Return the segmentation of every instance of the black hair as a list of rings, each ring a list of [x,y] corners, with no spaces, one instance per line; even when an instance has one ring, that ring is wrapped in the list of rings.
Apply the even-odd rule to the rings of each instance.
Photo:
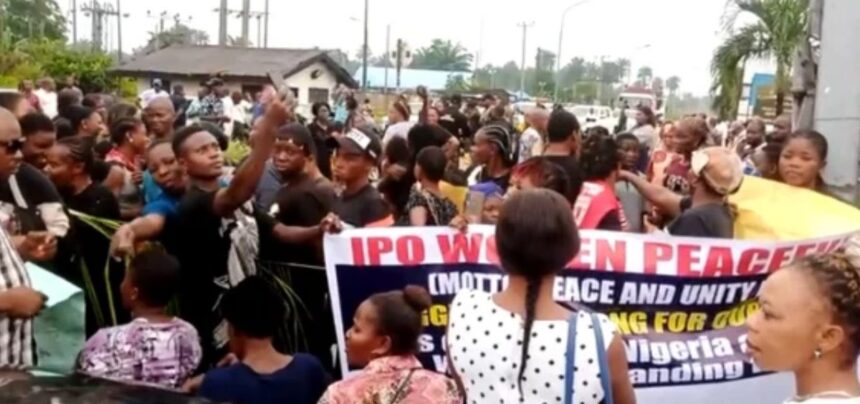
[[[447,159],[443,150],[436,146],[425,147],[417,156],[416,163],[420,167],[423,174],[428,179],[433,182],[441,181],[444,175],[447,164]]]
[[[610,134],[608,129],[602,126],[596,126],[589,128],[587,131],[587,136],[609,136]]]
[[[528,351],[532,327],[535,317],[535,308],[543,279],[552,276],[562,270],[565,266],[579,252],[580,242],[569,201],[558,193],[545,189],[532,189],[516,193],[503,203],[495,231],[496,243],[501,265],[507,273],[524,277],[527,283],[523,332],[523,339],[517,383],[522,397],[522,382],[528,359]]]
[[[649,106],[641,105],[636,107],[637,110],[646,116],[647,123],[653,126],[657,125],[656,117],[652,109]]]
[[[392,137],[386,145],[383,153],[385,158],[389,164],[398,164],[409,167],[412,158],[409,146],[405,138],[399,137]]]
[[[562,166],[554,163],[542,156],[535,156],[518,165],[513,169],[512,176],[528,178],[533,185],[538,188],[550,189],[562,195],[573,205],[578,195],[573,193],[573,187],[569,176]]]
[[[23,136],[26,137],[42,132],[46,132],[55,133],[56,129],[52,120],[47,116],[38,112],[31,112],[22,117],[19,121]]]
[[[432,303],[431,297],[424,287],[410,285],[401,290],[374,294],[367,299],[375,307],[377,316],[377,332],[381,335],[388,336],[391,341],[390,355],[396,356],[413,354],[418,351],[418,340],[422,330],[422,312],[429,308]]]
[[[483,127],[478,131],[491,139],[489,140],[497,150],[504,166],[509,168],[514,166],[517,162],[519,158],[519,148],[518,139],[512,135],[511,131],[506,123],[498,122],[494,122]]]
[[[616,143],[620,146],[621,143],[625,141],[635,141],[637,144],[640,143],[639,139],[634,135],[633,134],[628,132],[624,132],[617,135],[616,134],[615,140],[616,138]]]
[[[845,369],[853,366],[860,351],[860,270],[856,264],[854,259],[842,251],[828,254],[809,256],[790,266],[788,268],[805,272],[815,281],[821,293],[821,297],[827,300],[837,323],[845,328],[846,340],[849,347],[849,353],[843,360],[842,365]]]
[[[280,325],[284,323],[286,315],[286,308],[280,296],[273,286],[259,276],[249,276],[227,292],[224,296],[222,303],[222,313],[224,317],[236,331],[253,338],[271,338],[275,336]]]
[[[178,157],[183,155],[182,148],[187,139],[193,135],[200,132],[206,132],[207,130],[199,124],[193,124],[185,127],[175,132],[172,141],[172,147],[175,154]]]
[[[81,102],[81,105],[92,109],[96,109],[103,96],[100,94],[92,93],[84,96]]]
[[[72,126],[69,120],[61,116],[56,116],[53,121],[56,131],[57,139],[63,139],[61,138],[71,137],[76,135],[76,131]]]
[[[554,111],[550,116],[547,128],[548,135],[547,135],[549,143],[555,143],[567,141],[571,136],[580,131],[580,125],[574,114],[562,109]]]
[[[112,143],[118,146],[124,144],[127,140],[127,135],[136,128],[144,124],[140,119],[132,117],[127,117],[119,120],[112,124],[110,131],[110,138]]]
[[[211,122],[202,122],[198,124],[205,131],[209,133],[215,137],[220,149],[225,152],[229,148],[229,144],[230,140],[221,127]]]
[[[787,140],[786,143],[795,139],[805,139],[811,143],[819,155],[819,157],[822,162],[826,161],[829,149],[828,141],[824,135],[814,130],[800,130],[792,133]]]
[[[113,105],[108,109],[107,116],[107,124],[111,126],[116,122],[123,118],[133,117],[137,116],[138,111],[137,107],[131,104],[124,102],[120,102]]]
[[[312,135],[307,127],[297,123],[290,123],[279,128],[276,137],[277,139],[282,140],[292,139],[297,146],[301,146],[303,150],[303,154],[307,157],[316,157],[317,149]]]
[[[57,103],[58,113],[61,115],[66,115],[66,111],[69,107],[76,106],[81,106],[82,101],[80,96],[78,92],[69,88],[65,88],[67,89],[60,90],[57,95]]]
[[[315,118],[318,114],[319,110],[323,107],[326,107],[331,114],[332,110],[328,103],[324,102],[317,102],[313,104],[311,110],[314,117]]]
[[[415,161],[418,153],[426,147],[434,146],[441,147],[447,142],[450,135],[445,129],[436,125],[432,125],[424,123],[420,123],[412,126],[409,131],[407,136],[408,142],[408,146],[411,151],[412,161]]]
[[[113,147],[113,143],[107,140],[103,140],[96,142],[93,146],[94,157],[98,160],[104,161],[107,155]]]
[[[65,116],[69,121],[72,128],[75,132],[77,134],[83,122],[88,119],[96,113],[93,109],[86,107],[78,105],[72,105],[66,109],[66,113]]]
[[[95,162],[95,158],[93,148],[93,143],[91,139],[73,136],[61,138],[57,141],[56,145],[64,147],[69,151],[69,157],[73,162],[82,164],[85,173],[90,174]]]
[[[10,111],[15,111],[17,106],[24,98],[22,94],[15,92],[9,91],[11,92],[0,92],[0,107],[4,108]]]
[[[580,166],[585,180],[600,180],[605,179],[619,168],[620,161],[619,148],[614,139],[608,136],[601,136],[590,136],[584,139],[580,159]]]
[[[136,254],[130,263],[129,275],[132,282],[139,292],[141,301],[152,307],[166,307],[174,297],[179,287],[180,277],[180,265],[177,259],[165,252],[157,249],[151,249]]]

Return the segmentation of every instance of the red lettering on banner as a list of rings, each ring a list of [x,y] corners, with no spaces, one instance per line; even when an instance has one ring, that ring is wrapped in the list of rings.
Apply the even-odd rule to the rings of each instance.
[[[699,257],[693,254],[700,252],[700,246],[692,245],[679,244],[677,247],[677,272],[678,276],[689,277],[697,277],[701,276],[701,273],[693,270],[692,266],[699,263]]]
[[[766,263],[767,263],[769,255],[769,251],[764,249],[751,249],[747,250],[744,250],[741,255],[738,264],[737,275],[753,275],[762,273],[766,271],[767,267]]]
[[[796,259],[801,259],[807,256],[812,254],[813,250],[815,250],[817,246],[814,244],[804,244],[797,246],[796,251],[794,255]]]
[[[666,262],[672,260],[672,247],[670,244],[650,242],[644,242],[644,274],[656,274],[658,262]]]
[[[781,247],[774,250],[773,254],[771,255],[771,259],[768,266],[768,272],[773,272],[778,269],[790,263],[792,259],[792,254],[790,254],[795,247]]]
[[[491,263],[491,264],[500,265],[500,261],[496,244],[496,239],[494,235],[490,235],[486,240],[486,251],[487,261]]]
[[[437,239],[442,257],[443,263],[458,263],[462,262],[471,263],[477,263],[479,259],[481,245],[483,241],[483,234],[478,233],[467,235],[458,233],[453,235],[438,235]]]
[[[733,274],[733,264],[732,249],[727,247],[713,247],[709,252],[703,276],[708,277],[731,277]]]
[[[367,248],[368,261],[369,265],[381,265],[381,255],[393,251],[393,244],[390,237],[368,237],[366,242]]]
[[[353,258],[352,257],[353,264],[358,266],[365,265],[364,246],[362,242],[363,238],[355,237],[350,239],[350,241]]]
[[[581,238],[580,247],[578,254],[567,264],[566,268],[579,269],[587,269],[591,266],[583,261],[588,261],[591,256],[591,251],[589,247],[593,246],[592,245],[592,240],[588,238]]]
[[[419,236],[410,235],[397,238],[396,247],[398,261],[403,265],[416,265],[422,263],[425,257],[425,251],[423,241]]]
[[[614,240],[613,243],[606,239],[602,240],[597,240],[596,246],[595,261],[595,268],[600,269],[604,269],[608,271],[613,270],[616,272],[624,272],[626,267],[626,243],[622,240]]]

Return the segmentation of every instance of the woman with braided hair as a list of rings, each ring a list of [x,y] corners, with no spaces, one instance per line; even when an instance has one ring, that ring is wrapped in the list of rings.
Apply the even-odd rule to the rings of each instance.
[[[580,241],[568,201],[560,193],[547,189],[531,189],[517,192],[508,198],[502,206],[495,232],[497,248],[502,267],[508,276],[508,282],[503,290],[495,294],[479,290],[461,290],[452,302],[447,335],[449,369],[459,380],[469,403],[554,403],[567,402],[595,404],[605,401],[626,404],[635,403],[635,398],[629,376],[625,348],[612,323],[606,316],[579,310],[573,311],[553,301],[553,286],[557,275],[579,251]]]
[[[860,403],[860,383],[857,376],[857,358],[860,351],[860,266],[855,256],[839,252],[808,257],[772,274],[762,285],[759,296],[760,309],[748,319],[749,334],[746,342],[748,354],[756,365],[766,371],[794,372],[796,395],[785,403],[792,404],[798,403],[815,404]]]
[[[506,191],[510,183],[511,169],[518,161],[518,146],[515,138],[505,123],[492,123],[480,128],[475,137],[475,142],[471,148],[472,160],[475,165],[467,170],[467,182],[469,186],[488,181],[494,182]]]

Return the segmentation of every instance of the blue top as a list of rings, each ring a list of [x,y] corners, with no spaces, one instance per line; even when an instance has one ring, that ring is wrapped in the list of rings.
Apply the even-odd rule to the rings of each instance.
[[[263,404],[267,403],[316,404],[330,382],[330,378],[323,368],[321,363],[313,356],[299,353],[295,355],[288,365],[272,374],[258,374],[245,364],[239,363],[225,368],[215,369],[206,373],[198,395],[219,402],[226,402]]]
[[[156,183],[151,173],[147,170],[143,172],[143,176],[142,185],[144,193],[144,201],[148,203],[157,199],[163,192],[162,188]]]
[[[175,218],[178,214],[178,206],[182,196],[176,196],[163,192],[159,186],[159,193],[145,205],[142,213],[143,215],[156,214],[163,216],[166,218]]]

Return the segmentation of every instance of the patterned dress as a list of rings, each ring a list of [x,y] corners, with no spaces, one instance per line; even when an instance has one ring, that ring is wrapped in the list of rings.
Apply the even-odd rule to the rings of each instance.
[[[421,363],[413,356],[393,356],[374,359],[358,375],[339,382],[329,387],[318,404],[460,404],[462,400],[454,382],[444,375],[423,369]]]
[[[82,372],[92,376],[116,380],[136,382],[170,388],[179,387],[199,365],[202,354],[198,334],[193,326],[177,317],[166,323],[152,323],[142,318],[137,318],[127,324],[100,330],[88,340],[79,358],[78,368]]]

